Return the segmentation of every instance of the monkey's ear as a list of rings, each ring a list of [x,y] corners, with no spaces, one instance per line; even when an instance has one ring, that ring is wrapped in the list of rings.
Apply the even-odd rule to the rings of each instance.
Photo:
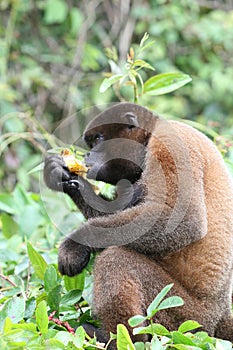
[[[132,112],[128,112],[124,115],[124,119],[128,122],[126,123],[129,123],[131,128],[135,127],[139,127],[139,124],[137,120],[137,116],[133,113]]]

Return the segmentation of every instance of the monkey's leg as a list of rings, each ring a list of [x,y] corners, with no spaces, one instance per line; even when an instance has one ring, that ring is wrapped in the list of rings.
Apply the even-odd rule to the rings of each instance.
[[[227,316],[222,318],[219,322],[216,328],[215,336],[218,338],[229,340],[232,342],[233,342],[233,318],[231,314],[230,314]]]
[[[157,264],[143,255],[122,247],[113,247],[105,250],[97,257],[94,274],[95,274],[93,309],[96,315],[102,322],[103,327],[107,333],[112,332],[116,332],[116,327],[118,323],[122,323],[132,332],[128,324],[128,319],[133,316],[138,314],[145,315],[147,307],[164,286],[171,283],[175,283],[169,295],[178,295],[183,298],[185,305],[181,307],[161,311],[156,314],[155,321],[162,324],[170,330],[175,330],[184,321],[190,319],[197,320],[210,335],[214,335],[214,330],[218,321],[216,318],[216,307],[211,304],[206,298],[203,300],[196,298],[189,293],[176,281],[170,276]],[[142,340],[146,340],[145,336]]]

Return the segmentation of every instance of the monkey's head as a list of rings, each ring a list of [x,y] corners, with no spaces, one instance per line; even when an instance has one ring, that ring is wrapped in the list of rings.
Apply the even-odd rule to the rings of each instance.
[[[110,183],[115,185],[119,180],[126,179],[133,183],[139,179],[143,170],[147,144],[151,135],[150,131],[156,119],[151,112],[141,106],[129,103],[119,103],[100,114],[90,122],[85,131],[83,136],[86,143],[90,149],[85,158],[85,163],[89,168],[87,177],[93,179]]]

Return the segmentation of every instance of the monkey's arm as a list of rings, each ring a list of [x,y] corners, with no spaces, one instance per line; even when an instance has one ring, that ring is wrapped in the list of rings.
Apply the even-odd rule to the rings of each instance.
[[[68,194],[74,202],[78,208],[87,219],[103,215],[106,215],[106,213],[94,208],[98,206],[92,204],[101,201],[106,201],[105,197],[96,195],[90,183],[84,179],[80,176],[70,173],[64,162],[63,158],[59,155],[53,155],[45,157],[44,175],[44,179],[46,184],[50,189]]]
[[[193,184],[190,201],[188,201],[188,205],[183,205],[183,201],[176,207],[171,208],[165,203],[163,204],[147,199],[142,203],[136,206],[114,214],[89,220],[78,230],[74,232],[62,243],[59,253],[59,270],[64,274],[74,275],[80,272],[85,265],[83,263],[83,255],[75,253],[71,246],[83,247],[83,253],[87,255],[85,250],[97,249],[101,247],[105,247],[117,245],[124,245],[139,252],[150,256],[155,259],[163,257],[173,252],[178,251],[193,242],[197,241],[205,236],[207,232],[207,216],[204,195],[203,184],[201,178]]]
[[[116,208],[128,208],[138,204],[141,200],[143,196],[143,187],[135,185],[131,190],[130,200],[129,200],[128,188],[120,187],[116,189],[116,197],[114,201],[111,201],[102,195],[96,195],[91,184],[82,177],[74,174],[70,173],[60,155],[53,155],[45,158],[44,175],[45,183],[50,189],[62,192],[68,194],[85,217],[87,219],[107,215],[116,211]]]

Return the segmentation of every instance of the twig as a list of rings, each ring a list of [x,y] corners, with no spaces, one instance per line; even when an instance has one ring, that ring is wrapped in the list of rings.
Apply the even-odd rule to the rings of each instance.
[[[57,324],[57,325],[65,327],[69,333],[74,334],[75,334],[75,329],[71,327],[67,321],[65,322],[62,321],[57,318],[52,317],[55,315],[56,311],[53,311],[49,316],[48,318],[50,322],[51,321]]]
[[[0,273],[0,278],[6,281],[12,285],[12,286],[17,287],[17,286],[14,282],[10,280],[10,278]]]

